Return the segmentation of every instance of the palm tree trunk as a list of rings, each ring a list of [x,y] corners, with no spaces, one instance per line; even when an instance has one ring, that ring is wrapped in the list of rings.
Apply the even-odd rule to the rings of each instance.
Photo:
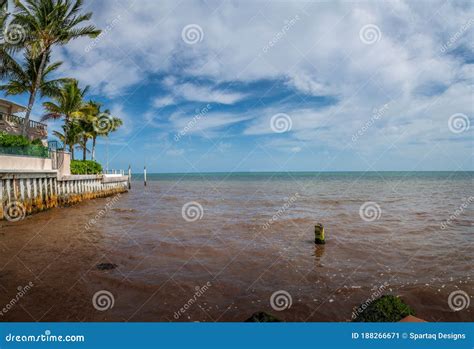
[[[69,124],[69,116],[66,114],[64,118],[64,135],[65,143],[68,144],[70,153],[71,153],[71,157],[73,160],[73,154],[74,150],[70,143],[68,143],[68,139],[69,134],[68,130]]]
[[[39,88],[41,82],[44,69],[46,63],[47,53],[48,52],[43,52],[41,61],[36,79],[36,80],[30,94],[28,105],[25,115],[25,117],[22,129],[22,135],[26,137],[28,137],[28,131],[31,111],[35,102],[37,92]]]
[[[83,143],[84,141],[83,148],[83,158],[84,162],[86,160],[87,144],[88,139],[87,136],[83,136]]]
[[[91,157],[94,162],[95,160],[95,154],[96,140],[96,136],[93,136],[92,141],[92,150]]]

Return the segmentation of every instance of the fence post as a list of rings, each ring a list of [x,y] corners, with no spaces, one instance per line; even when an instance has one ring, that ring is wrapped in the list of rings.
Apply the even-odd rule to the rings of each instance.
[[[144,166],[144,186],[148,185],[147,184],[147,177],[146,166]]]

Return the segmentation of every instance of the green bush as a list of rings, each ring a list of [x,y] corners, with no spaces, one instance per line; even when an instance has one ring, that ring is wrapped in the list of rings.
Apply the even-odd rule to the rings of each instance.
[[[384,295],[371,303],[353,320],[356,322],[397,322],[409,315],[415,315],[415,311],[398,297],[391,295]]]
[[[252,316],[246,320],[244,321],[247,322],[281,322],[283,321],[274,316],[265,312],[257,312],[253,314],[252,315]]]
[[[49,155],[48,148],[43,146],[41,140],[37,139],[30,142],[26,137],[19,135],[12,135],[5,132],[0,132],[0,153],[4,154],[17,155],[38,157],[47,158]]]
[[[81,175],[86,174],[98,174],[102,173],[102,167],[98,162],[89,160],[72,160],[70,166],[71,174]]]
[[[43,144],[41,139],[35,139],[32,141],[31,142],[32,145],[36,145],[43,146]]]
[[[25,147],[31,144],[27,138],[23,136],[19,135],[13,135],[3,132],[1,133],[0,134],[0,146],[5,147],[21,147],[25,146]]]

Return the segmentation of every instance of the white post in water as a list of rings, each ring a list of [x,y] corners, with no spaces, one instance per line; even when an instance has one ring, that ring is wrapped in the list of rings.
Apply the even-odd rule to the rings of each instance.
[[[129,164],[128,171],[128,188],[130,191],[131,187],[131,167]]]
[[[147,184],[147,177],[146,166],[144,166],[144,186],[148,185]]]

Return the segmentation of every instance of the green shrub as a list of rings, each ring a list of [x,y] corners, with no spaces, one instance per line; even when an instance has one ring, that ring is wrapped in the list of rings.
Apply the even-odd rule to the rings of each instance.
[[[397,322],[409,315],[415,315],[415,311],[398,297],[391,295],[384,295],[371,303],[353,320],[356,322]]]
[[[81,175],[86,174],[100,174],[102,171],[102,167],[98,162],[89,160],[72,160],[70,166],[71,174]]]
[[[33,139],[35,140],[31,141],[31,144],[34,145],[43,146],[42,140],[40,139]]]
[[[253,313],[251,317],[244,321],[247,322],[281,322],[283,321],[274,316],[265,312],[262,311],[260,312]]]
[[[37,139],[30,142],[26,137],[19,135],[12,135],[5,132],[0,132],[0,153],[4,154],[17,155],[38,157],[47,158],[49,155],[48,148],[43,146],[41,140]]]
[[[0,146],[5,147],[21,147],[25,146],[25,147],[31,144],[27,138],[23,136],[19,135],[12,135],[5,132],[1,132],[3,133],[0,133]]]

